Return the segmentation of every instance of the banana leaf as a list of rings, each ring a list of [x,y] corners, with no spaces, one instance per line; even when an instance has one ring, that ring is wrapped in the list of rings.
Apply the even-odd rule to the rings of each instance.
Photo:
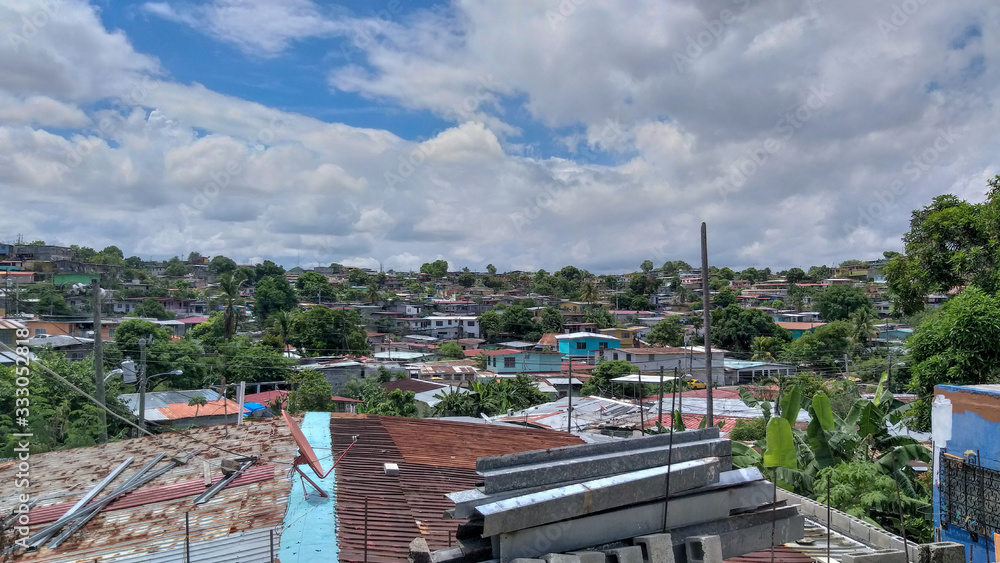
[[[797,420],[802,400],[802,392],[800,387],[796,385],[792,387],[781,401],[781,415],[788,423],[790,427],[794,426]]]
[[[791,426],[787,420],[781,417],[774,417],[768,423],[766,429],[766,435],[767,447],[763,455],[764,467],[786,467],[792,469],[797,469],[796,451]]]
[[[834,417],[829,397],[824,393],[817,393],[812,400],[810,411],[811,417],[816,420],[824,431],[831,432],[836,429]]]

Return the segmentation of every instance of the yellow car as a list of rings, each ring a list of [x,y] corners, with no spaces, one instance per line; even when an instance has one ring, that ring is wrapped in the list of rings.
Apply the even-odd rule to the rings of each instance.
[[[706,389],[706,384],[700,380],[696,380],[692,379],[687,381],[687,387],[690,389],[695,390]]]

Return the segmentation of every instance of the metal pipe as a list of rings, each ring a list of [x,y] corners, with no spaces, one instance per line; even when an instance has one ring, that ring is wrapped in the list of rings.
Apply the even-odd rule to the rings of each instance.
[[[670,478],[672,461],[673,439],[675,422],[673,419],[676,400],[677,378],[678,370],[675,366],[674,372],[675,378],[673,382],[672,392],[671,413],[670,442],[670,448],[668,452],[668,458],[665,491],[663,518],[663,532],[667,532],[667,523],[669,503]]]
[[[189,537],[190,533],[189,522],[189,512],[185,512],[185,540],[184,551],[185,563],[190,563],[190,544]]]
[[[831,477],[829,473],[826,480],[827,496],[827,553],[826,560],[827,562],[831,561],[831,505],[832,501],[831,496]]]
[[[211,487],[196,498],[193,504],[203,504],[212,499],[215,495],[243,473],[244,471],[255,463],[258,458],[252,457],[250,458],[241,458],[241,460],[245,460],[239,468],[230,475],[217,482]]]

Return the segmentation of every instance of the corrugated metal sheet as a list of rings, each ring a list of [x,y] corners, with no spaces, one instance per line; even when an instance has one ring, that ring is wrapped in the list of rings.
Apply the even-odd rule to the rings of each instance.
[[[190,405],[186,402],[172,403],[156,409],[161,413],[169,420],[176,420],[206,416],[215,416],[227,414],[232,415],[239,412],[239,405],[237,402],[227,399],[220,400],[206,401],[206,404],[201,406],[195,405]]]
[[[215,401],[219,399],[219,394],[213,390],[205,389],[203,390],[177,391],[151,392],[146,392],[145,405],[145,409],[155,409],[167,407],[169,404],[181,403],[187,404],[190,399],[196,396],[202,396],[208,401]],[[139,393],[131,393],[129,394],[122,394],[118,396],[133,412],[137,412],[139,397]]]
[[[170,500],[157,500],[127,509],[102,512],[55,551],[46,548],[22,555],[21,563],[82,561],[107,563],[133,557],[135,561],[156,561],[157,554],[181,548],[185,537],[185,512],[189,513],[192,542],[210,541],[251,530],[281,527],[290,487],[287,475],[296,450],[287,427],[278,420],[248,422],[244,427],[218,426],[194,428],[183,432],[200,441],[193,442],[176,433],[121,441],[103,445],[32,455],[32,493],[40,500],[39,507],[75,501],[126,457],[135,456],[134,466],[139,467],[163,451],[173,455],[197,451],[199,455],[186,465],[174,469],[153,482],[150,486],[172,485],[202,478],[202,460],[207,460],[216,473],[222,458],[235,456],[208,446],[213,445],[244,455],[259,455],[262,463],[279,464],[278,477],[225,489],[205,505],[193,505],[191,496]],[[0,463],[0,479],[12,483],[17,469],[11,462]],[[9,487],[0,492],[0,506],[14,506],[14,491]]]
[[[240,532],[205,541],[197,541],[190,544],[190,563],[269,563],[273,560],[271,556],[271,544],[273,536],[274,553],[276,554],[281,530],[277,528],[259,528]],[[128,556],[116,559],[114,563],[174,563],[183,562],[183,547],[139,556]]]
[[[0,319],[0,330],[12,330],[25,329],[26,327],[20,322],[9,319]]]
[[[421,534],[433,550],[448,546],[460,521],[443,519],[443,512],[455,506],[443,494],[473,487],[481,479],[474,469],[477,457],[583,443],[578,437],[561,432],[503,427],[455,422],[360,415],[333,415],[331,422],[332,451],[336,454],[349,446],[354,435],[360,436],[358,441],[337,466],[337,505],[339,560],[343,562],[363,561],[365,544],[365,500],[368,499],[368,561],[373,563],[406,561],[409,541]],[[400,469],[398,477],[384,475],[383,466],[385,462],[397,463]]]

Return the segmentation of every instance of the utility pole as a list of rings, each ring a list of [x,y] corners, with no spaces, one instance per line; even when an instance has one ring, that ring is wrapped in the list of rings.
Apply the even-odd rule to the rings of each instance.
[[[844,354],[844,355],[846,379],[850,379],[849,361],[849,357],[847,353]]]
[[[93,346],[94,364],[96,391],[96,397],[102,407],[106,404],[103,365],[102,315],[101,310],[101,291],[99,277],[93,280],[92,288],[93,292],[92,301],[94,331]],[[98,413],[100,424],[100,443],[108,443],[106,411],[102,408]]]
[[[658,422],[660,427],[662,427],[662,412],[663,404],[664,382],[664,367],[661,365],[659,369],[659,388],[658,411]]]
[[[141,337],[138,341],[140,348],[140,371],[138,381],[139,390],[138,425],[141,430],[145,430],[145,420],[144,416],[146,379],[146,349],[147,341],[145,337]]]
[[[714,426],[713,381],[712,359],[710,325],[710,295],[708,279],[707,225],[704,221],[701,225],[701,241],[703,313],[703,322],[706,375],[707,383],[706,387],[707,407],[706,412],[707,426]]]
[[[572,356],[569,357],[567,382],[568,394],[568,405],[567,416],[568,414],[567,432],[572,434],[572,409],[573,411],[572,402]]]

